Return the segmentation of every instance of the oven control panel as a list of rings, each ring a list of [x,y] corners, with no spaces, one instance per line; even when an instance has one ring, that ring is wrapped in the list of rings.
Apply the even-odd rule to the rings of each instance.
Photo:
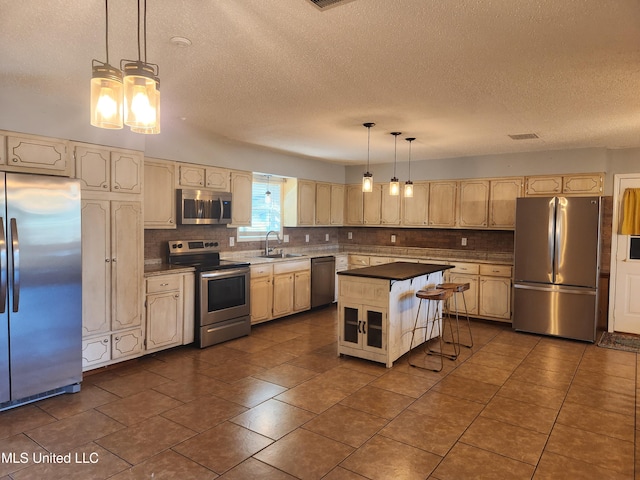
[[[173,241],[169,241],[168,244],[170,254],[191,253],[198,253],[217,252],[218,242],[207,240],[175,240]]]

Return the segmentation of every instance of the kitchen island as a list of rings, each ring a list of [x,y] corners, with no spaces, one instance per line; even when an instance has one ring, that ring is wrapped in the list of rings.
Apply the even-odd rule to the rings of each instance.
[[[411,337],[419,302],[415,295],[418,290],[435,287],[438,283],[443,283],[443,271],[453,267],[446,265],[405,262],[394,262],[386,264],[338,272],[338,355],[344,354],[383,363],[390,368],[395,360],[410,350]],[[422,309],[418,326],[426,326],[426,309]]]

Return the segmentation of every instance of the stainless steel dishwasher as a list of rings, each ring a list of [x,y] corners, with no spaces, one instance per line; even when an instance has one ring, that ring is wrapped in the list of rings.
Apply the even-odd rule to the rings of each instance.
[[[323,256],[317,257],[311,259],[311,308],[329,304],[334,302],[335,298],[335,256]]]

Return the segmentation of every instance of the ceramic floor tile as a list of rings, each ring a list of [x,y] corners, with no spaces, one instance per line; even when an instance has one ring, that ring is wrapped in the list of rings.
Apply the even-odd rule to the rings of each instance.
[[[604,390],[593,389],[589,387],[577,384],[572,384],[567,395],[566,401],[574,403],[603,409],[612,412],[619,413],[625,415],[635,415],[635,410],[636,396],[627,394],[621,394]]]
[[[374,437],[339,465],[344,468],[374,480],[400,479],[407,480],[426,479],[440,461],[442,457],[379,435]]]
[[[433,391],[481,403],[488,403],[493,397],[499,389],[500,385],[491,384],[461,376],[449,375],[440,382],[432,387]]]
[[[90,410],[70,417],[67,417],[57,422],[45,425],[26,432],[28,436],[49,451],[55,453],[66,453],[73,448],[103,437],[124,428],[124,425],[106,415],[94,410]]]
[[[567,457],[548,452],[545,452],[542,456],[536,470],[533,480],[556,480],[564,478],[571,479],[592,479],[597,480],[601,479],[618,480],[629,480],[634,477],[628,475],[599,467],[592,464],[583,462]]]
[[[512,371],[483,365],[466,362],[462,365],[452,372],[450,376],[464,377],[466,379],[470,379],[493,385],[502,386],[512,373]]]
[[[169,381],[169,379],[160,375],[147,371],[142,371],[132,374],[123,376],[95,384],[99,387],[120,397],[127,397]]]
[[[280,438],[315,417],[313,413],[293,406],[283,402],[271,399],[251,409],[232,418],[231,421],[248,429],[275,440]]]
[[[203,374],[217,379],[224,382],[231,383],[241,380],[250,376],[259,374],[266,369],[258,365],[254,365],[246,361],[240,361],[233,359],[231,359],[223,363],[218,364],[211,368],[200,372]]]
[[[573,427],[595,433],[610,436],[622,440],[634,442],[635,434],[635,415],[627,415],[606,411],[600,408],[595,408],[569,402],[565,402],[558,416],[556,423]]]
[[[176,407],[182,405],[182,402],[152,390],[148,390],[139,393],[96,408],[96,410],[112,418],[125,425],[131,425]]]
[[[330,355],[312,352],[305,355],[300,356],[288,361],[287,363],[293,365],[320,373],[321,373],[341,365],[342,359],[336,356],[335,353]]]
[[[44,454],[48,453],[45,449],[23,434],[19,434],[13,436],[0,439],[0,454],[5,455],[0,462],[0,477],[11,474],[27,467],[33,463],[33,454]]]
[[[271,444],[272,440],[235,424],[229,422],[225,422],[198,435],[189,439],[173,448],[174,451],[215,472],[221,474],[234,467]]]
[[[391,420],[412,403],[414,398],[370,386],[366,386],[342,400],[340,404]]]
[[[232,469],[220,477],[219,480],[275,480],[295,480],[296,478],[282,471],[268,465],[253,458],[249,458]]]
[[[234,360],[236,363],[241,364],[249,357],[249,353],[227,347],[223,342],[222,344],[215,345],[208,348],[198,350],[194,357],[199,360],[210,364],[213,366],[218,366]]]
[[[276,399],[281,401],[304,409],[318,414],[323,412],[337,403],[344,399],[348,395],[341,391],[320,385],[312,381],[309,381],[296,386],[277,396]]]
[[[434,471],[434,477],[441,480],[479,479],[483,478],[501,480],[527,480],[532,478],[535,467],[531,465],[462,443],[457,443],[450,452]]]
[[[634,465],[634,442],[629,442],[563,425],[557,423],[554,427],[546,447],[544,451],[564,456],[623,474],[628,475],[633,475]]]
[[[279,350],[277,344],[275,346],[258,352],[249,354],[247,357],[248,362],[261,367],[269,369],[295,359],[297,358],[295,355]]]
[[[33,404],[29,404],[0,412],[0,439],[8,437],[48,424],[55,422],[56,418],[45,412]]]
[[[444,394],[434,391],[430,391],[410,405],[407,409],[438,419],[445,419],[448,423],[467,428],[483,409],[485,405],[483,404],[457,397]]]
[[[549,434],[552,429],[558,413],[558,409],[552,409],[514,400],[510,398],[497,396],[485,407],[480,416],[496,420],[513,425],[529,429],[542,434]]]
[[[593,373],[586,370],[581,370],[576,373],[574,380],[575,384],[589,387],[594,389],[601,390],[628,395],[635,395],[636,384],[635,380],[618,377],[598,375],[594,375]]]
[[[354,447],[359,447],[382,429],[387,424],[388,420],[365,412],[341,405],[335,405],[305,424],[303,428]]]
[[[636,379],[636,365],[628,365],[604,361],[593,357],[591,358],[583,359],[579,366],[579,370],[586,370],[601,375],[620,377],[632,380]]]
[[[532,348],[524,346],[511,345],[503,343],[495,342],[491,342],[480,349],[477,353],[484,352],[506,356],[514,359],[523,360],[530,352]]]
[[[503,329],[493,336],[490,342],[503,343],[508,345],[533,348],[541,341],[541,337],[533,335],[519,333],[510,329],[506,330]]]
[[[273,341],[249,335],[225,342],[226,347],[242,351],[248,353],[254,353],[262,351],[268,348],[273,347],[276,343]]]
[[[528,429],[483,417],[478,417],[464,433],[460,442],[486,450],[535,466],[540,458],[548,436]]]
[[[167,450],[133,467],[110,478],[110,480],[144,480],[148,479],[159,480],[190,479],[188,480],[210,480],[218,476],[210,470],[178,454],[171,450]]]
[[[578,367],[579,359],[571,360],[567,360],[563,358],[555,356],[549,356],[538,353],[532,352],[523,360],[521,366],[540,369],[550,371],[569,374],[573,375],[576,371]]]
[[[339,466],[334,468],[330,473],[323,477],[323,480],[368,480],[367,478],[356,473],[349,471]]]
[[[570,372],[559,372],[546,370],[521,364],[513,373],[509,379],[535,384],[566,391],[569,387],[573,378],[573,374]]]
[[[285,387],[290,388],[295,386],[311,378],[315,377],[318,373],[312,370],[307,369],[288,364],[283,364],[253,375],[256,378]]]
[[[139,463],[183,441],[196,435],[195,431],[161,417],[155,417],[114,433],[97,440],[96,443],[134,465]]]
[[[607,362],[624,365],[636,366],[637,354],[630,352],[599,347],[594,345],[586,347],[583,359],[593,359],[599,362]]]
[[[205,396],[167,411],[160,414],[165,418],[171,420],[195,431],[202,432],[247,410],[247,408],[230,401],[214,396]]]
[[[286,391],[287,388],[268,382],[251,377],[248,377],[230,385],[223,389],[215,392],[217,396],[244,406],[250,408],[255,406]]]
[[[340,391],[346,394],[352,393],[375,380],[380,376],[373,375],[357,370],[341,367],[336,367],[313,378],[307,383],[313,383],[328,388]]]
[[[214,365],[197,357],[188,356],[175,357],[169,357],[160,362],[155,364],[149,368],[149,371],[175,381],[181,382],[191,378],[199,374],[203,371],[212,368]]]
[[[228,384],[205,375],[197,374],[193,374],[186,378],[175,381],[170,381],[154,387],[153,390],[185,403],[190,402],[200,397],[211,395],[227,388]]]
[[[523,360],[520,358],[490,352],[486,347],[473,355],[473,357],[469,359],[468,363],[473,364],[477,364],[500,369],[505,370],[512,373]]]
[[[107,391],[93,385],[86,385],[81,388],[80,393],[60,395],[38,402],[38,407],[55,417],[59,419],[74,415],[108,403],[121,398]]]
[[[543,386],[512,379],[508,379],[497,393],[497,396],[501,396],[528,403],[544,407],[552,408],[556,410],[559,410],[566,397],[566,391]]]
[[[298,478],[305,480],[313,480],[321,478],[353,452],[353,448],[307,430],[298,429],[256,454],[255,458]]]
[[[435,384],[438,380],[436,378],[430,379],[423,377],[399,372],[395,370],[392,370],[369,384],[372,386],[415,398],[419,397]]]

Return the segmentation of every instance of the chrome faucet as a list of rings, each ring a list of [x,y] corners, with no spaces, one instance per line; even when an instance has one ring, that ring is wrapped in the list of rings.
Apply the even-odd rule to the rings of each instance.
[[[275,232],[278,243],[280,243],[280,240],[279,233],[275,231],[268,231],[265,238],[265,255],[269,256],[268,255],[272,252],[270,252],[269,243],[269,235]]]

